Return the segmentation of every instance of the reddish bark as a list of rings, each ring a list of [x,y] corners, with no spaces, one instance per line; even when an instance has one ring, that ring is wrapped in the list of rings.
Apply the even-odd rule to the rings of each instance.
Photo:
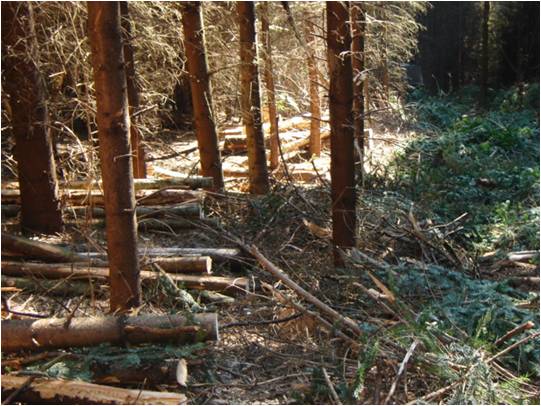
[[[240,70],[241,82],[241,109],[247,140],[250,192],[256,194],[266,194],[269,190],[268,171],[266,161],[264,137],[262,127],[257,60],[256,56],[255,27],[255,20],[254,1],[240,1],[236,3],[239,21],[240,60],[241,64]]]
[[[134,178],[146,178],[147,174],[145,159],[145,152],[141,140],[141,135],[136,123],[137,119],[134,115],[135,111],[139,108],[139,92],[137,87],[135,71],[132,32],[127,1],[120,1],[121,18],[121,23],[123,35],[123,48],[125,63],[127,85],[128,99],[130,110],[130,117],[131,121],[130,132],[131,143],[133,158],[133,174]]]
[[[214,182],[213,189],[219,191],[223,190],[224,182],[217,135],[212,105],[212,96],[208,71],[202,15],[200,2],[188,2],[183,4],[182,11],[182,17],[184,37],[184,44],[188,70],[190,77],[190,82],[195,125],[201,164],[201,175],[213,177]]]
[[[38,46],[34,30],[34,23],[31,2],[2,2],[2,53],[4,89],[9,97],[12,127],[15,138],[15,155],[17,160],[22,209],[21,224],[23,231],[30,231],[46,233],[54,233],[62,230],[62,221],[54,159],[52,140],[48,123],[48,113],[45,101],[43,80],[37,68],[38,54]]]
[[[321,122],[320,104],[318,79],[319,75],[314,50],[314,36],[312,30],[314,29],[314,25],[312,21],[308,19],[305,29],[307,45],[313,44],[311,48],[307,47],[309,51],[307,60],[309,73],[310,112],[311,116],[310,127],[310,154],[312,155],[319,156],[321,152],[321,134],[320,130]]]
[[[137,248],[137,226],[135,208],[135,199],[130,141],[130,125],[128,100],[122,46],[119,2],[88,2],[88,26],[91,47],[97,105],[97,118],[106,218],[106,229],[110,270],[111,298],[110,305],[112,311],[123,311],[140,305],[141,294]]]
[[[349,17],[348,2],[327,2],[327,39],[330,82],[329,103],[331,134],[331,183],[332,205],[333,238],[335,265],[339,266],[343,264],[339,249],[354,247],[356,226],[355,201],[354,162],[352,102],[353,98],[352,83],[352,72],[350,50],[351,40],[350,31],[347,24]]]

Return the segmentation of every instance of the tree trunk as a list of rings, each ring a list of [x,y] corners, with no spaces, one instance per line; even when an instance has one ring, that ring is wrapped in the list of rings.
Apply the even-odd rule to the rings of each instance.
[[[343,264],[340,249],[355,247],[356,224],[355,201],[353,129],[352,106],[353,95],[352,86],[352,71],[350,55],[351,36],[347,22],[349,18],[349,12],[347,3],[339,2],[327,2],[327,37],[330,84],[329,99],[329,105],[331,136],[331,186],[332,206],[333,240],[335,265],[339,266]]]
[[[111,311],[124,311],[130,308],[139,306],[141,302],[141,292],[137,254],[137,226],[135,210],[135,200],[130,139],[130,127],[128,98],[126,88],[126,75],[122,47],[119,2],[88,2],[88,29],[92,51],[92,56],[97,105],[97,118],[106,213],[108,252],[110,267],[111,299],[110,303]]]
[[[486,0],[483,4],[483,10],[482,33],[482,44],[481,67],[480,94],[480,104],[482,108],[487,108],[488,73],[488,64],[489,60],[488,45],[488,41],[489,27],[488,27],[490,11],[490,2]]]
[[[241,65],[240,69],[241,83],[241,106],[243,122],[247,138],[250,192],[256,194],[266,194],[269,190],[268,170],[266,162],[264,137],[262,127],[259,86],[258,69],[256,58],[256,42],[254,2],[250,1],[236,2],[239,23],[240,59]]]
[[[29,386],[24,390],[20,391],[13,400],[19,402],[23,401],[29,404],[112,404],[127,405],[131,404],[168,405],[187,404],[187,399],[184,394],[152,391],[137,389],[128,389],[76,381],[41,378],[7,375],[1,375],[2,396],[4,399],[24,386]]]
[[[352,53],[353,87],[354,140],[357,144],[356,153],[356,159],[360,165],[360,180],[362,184],[364,172],[364,150],[365,146],[364,125],[364,97],[363,93],[364,83],[363,79],[364,63],[365,56],[364,55],[365,37],[364,33],[365,27],[365,15],[360,2],[352,2],[351,7],[352,31],[352,43],[351,47]]]
[[[269,114],[270,130],[270,152],[269,165],[271,169],[276,169],[279,164],[279,134],[277,113],[275,97],[275,90],[273,72],[272,51],[269,24],[269,11],[267,2],[261,2],[261,41],[263,44],[263,60],[265,65],[264,72],[264,78],[267,96],[267,106]]]
[[[66,319],[58,318],[36,320],[32,319],[20,320],[2,320],[1,324],[2,330],[1,339],[2,351],[9,352],[28,350],[92,346],[104,343],[118,344],[125,343],[132,344],[154,342],[174,342],[178,343],[197,342],[208,340],[218,340],[218,322],[216,313],[191,314],[189,318],[181,315],[172,315],[110,316]]]
[[[319,75],[315,55],[315,43],[313,32],[314,26],[313,21],[307,19],[305,29],[307,48],[309,51],[307,60],[309,75],[310,112],[311,116],[310,123],[310,155],[320,156],[321,152],[321,138],[320,133],[321,121],[320,104],[318,79]]]
[[[48,123],[48,113],[45,101],[43,80],[37,67],[39,58],[31,2],[2,2],[2,38],[3,86],[9,98],[13,131],[15,138],[15,153],[18,164],[18,176],[21,193],[22,208],[21,225],[24,231],[49,234],[62,231],[62,221],[51,135]]]
[[[130,128],[130,136],[133,159],[133,178],[146,178],[147,174],[145,159],[145,151],[141,142],[141,135],[137,126],[137,118],[133,115],[139,107],[139,93],[136,81],[132,35],[131,26],[127,1],[121,1],[120,3],[122,34],[123,32],[123,48],[125,63],[127,85],[128,99],[131,123]]]
[[[212,98],[205,47],[205,41],[203,23],[200,2],[187,2],[182,5],[182,18],[184,37],[184,44],[190,81],[195,126],[200,156],[201,172],[202,176],[211,176],[214,180],[213,190],[223,191],[224,183],[217,135],[212,104]]]

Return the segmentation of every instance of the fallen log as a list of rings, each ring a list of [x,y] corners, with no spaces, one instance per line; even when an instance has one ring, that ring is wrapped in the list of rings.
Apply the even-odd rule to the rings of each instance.
[[[150,190],[136,191],[137,205],[151,205],[172,204],[188,202],[198,202],[203,200],[204,192],[196,191],[174,189],[170,190],[160,190],[154,191]],[[91,204],[95,206],[104,206],[104,197],[102,192],[94,190],[90,191],[71,189],[61,191],[61,199],[64,204],[68,204],[74,206],[82,206]],[[19,190],[2,189],[1,194],[1,200],[3,204],[20,204],[20,194]]]
[[[74,252],[60,246],[32,240],[26,238],[3,233],[2,236],[2,254],[6,251],[17,254],[23,255],[26,257],[34,259],[40,259],[48,261],[65,262],[78,262],[85,261],[84,257]]]
[[[213,228],[217,227],[219,223],[219,219],[210,218],[192,219],[194,220],[178,218],[180,219],[168,219],[146,218],[138,222],[138,229],[145,231],[163,231],[168,232],[181,229],[191,229],[205,226]]]
[[[215,341],[219,340],[217,313],[200,313],[190,315],[186,317],[178,314],[170,315],[113,316],[64,318],[33,319],[15,320],[1,320],[1,343],[3,352],[14,352],[24,350],[39,350],[43,349],[94,346],[104,343],[117,344],[135,344],[155,342],[191,343],[205,341]]]
[[[199,219],[203,217],[201,205],[195,202],[190,202],[179,205],[161,206],[142,206],[136,208],[137,219],[145,217],[163,217],[170,215],[180,216],[195,219]],[[90,212],[93,218],[105,218],[105,210],[101,207],[75,206],[77,207],[72,207],[66,208],[67,213],[71,213],[77,217],[84,217]]]
[[[191,257],[161,257],[149,258],[147,262],[142,264],[142,268],[145,269],[153,264],[160,266],[165,271],[171,273],[187,273],[192,272],[197,273],[210,274],[212,267],[212,258],[208,256],[195,256]]]
[[[129,389],[93,384],[80,381],[71,381],[9,375],[1,375],[2,398],[5,399],[25,385],[28,387],[23,389],[10,401],[24,402],[32,404],[39,404],[43,403],[54,404],[118,404],[122,405],[135,404],[158,404],[170,405],[187,404],[187,397],[180,393],[173,393],[152,391],[137,389]]]
[[[1,278],[2,287],[11,287],[28,291],[37,291],[41,294],[48,294],[52,295],[77,297],[80,296],[87,296],[91,294],[91,288],[88,283],[74,280],[42,280],[38,281],[31,279],[2,275]]]
[[[247,149],[247,144],[246,137],[238,136],[229,136],[224,139],[222,150],[226,152],[235,152],[246,151]]]
[[[1,265],[3,274],[8,276],[23,277],[39,277],[48,279],[67,278],[74,280],[83,280],[96,279],[109,280],[109,269],[106,267],[95,267],[77,263],[69,264],[58,264],[26,263],[11,261],[2,261]],[[169,274],[170,278],[175,282],[183,284],[187,288],[201,290],[210,290],[235,294],[245,293],[253,290],[248,278],[241,277],[237,278],[201,275]],[[146,271],[140,271],[140,276],[142,281],[152,281],[158,279],[160,275],[158,272]]]
[[[282,153],[286,153],[303,149],[308,147],[310,143],[310,139],[309,138],[305,138],[305,139],[287,144],[282,147]],[[320,137],[321,141],[326,140],[324,139],[330,138],[330,131],[322,131]]]

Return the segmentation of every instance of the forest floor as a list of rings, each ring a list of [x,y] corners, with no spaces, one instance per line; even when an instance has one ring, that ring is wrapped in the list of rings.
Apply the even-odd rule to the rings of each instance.
[[[414,111],[374,118],[367,174],[358,198],[358,249],[345,254],[346,268],[334,270],[330,242],[329,145],[314,163],[318,173],[307,181],[292,181],[276,173],[272,177],[272,192],[259,198],[246,194],[247,180],[238,176],[226,178],[226,196],[210,195],[205,199],[205,216],[218,219],[220,226],[180,231],[140,232],[140,247],[236,247],[234,237],[257,248],[309,292],[344,315],[358,321],[363,333],[360,350],[350,347],[310,316],[302,315],[267,290],[235,297],[234,303],[206,304],[206,311],[218,311],[221,341],[182,348],[189,365],[188,387],[182,390],[192,404],[385,403],[537,403],[539,399],[539,263],[538,196],[539,122],[526,108],[504,110],[514,94],[503,95],[496,113],[476,114],[467,99],[417,97],[412,103]],[[35,290],[18,292],[9,297],[12,310],[58,316],[103,314],[108,311],[107,290],[99,286],[93,298],[56,298],[48,296],[36,286]],[[198,160],[193,133],[170,133],[148,140],[151,168],[159,167],[186,175],[197,173]],[[214,275],[247,276],[300,300],[250,258],[241,269],[220,265],[213,268]],[[43,362],[27,366],[56,377],[87,378],[90,349],[73,350],[88,357],[73,363],[64,359],[43,367]],[[44,241],[61,243],[77,249],[105,245],[104,231],[81,227]],[[180,301],[154,289],[145,291],[141,313],[163,314],[186,311]],[[283,143],[307,136],[306,121],[298,120],[283,138]],[[308,170],[313,164],[301,154],[290,159],[291,172]],[[225,156],[225,166],[240,171],[244,154]],[[496,340],[515,327],[530,322],[529,329],[500,343]],[[144,388],[179,392],[178,386],[164,383]],[[97,349],[102,358],[119,351],[107,345]],[[149,346],[159,359],[163,347]],[[524,261],[517,252],[535,252]],[[173,154],[179,154],[168,159],[155,159]]]

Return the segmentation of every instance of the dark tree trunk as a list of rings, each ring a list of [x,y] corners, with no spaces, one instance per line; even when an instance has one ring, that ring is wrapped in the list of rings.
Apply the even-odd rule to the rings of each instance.
[[[352,71],[350,51],[351,39],[348,23],[349,17],[348,2],[327,2],[327,39],[330,82],[329,103],[331,134],[331,179],[333,238],[335,265],[339,266],[343,264],[339,249],[355,247],[356,218],[355,213],[354,152],[352,104],[353,99],[352,80]]]
[[[34,23],[31,2],[2,2],[2,28],[3,80],[4,88],[10,100],[11,119],[15,141],[15,154],[18,164],[18,174],[22,206],[21,225],[24,232],[56,233],[63,229],[51,135],[48,123],[48,112],[45,102],[43,80],[36,66],[38,59],[38,47],[34,30]]]
[[[364,96],[363,92],[364,84],[362,77],[364,69],[365,27],[365,15],[362,9],[362,3],[358,2],[353,2],[351,6],[352,34],[352,43],[351,47],[352,53],[353,87],[353,92],[354,138],[357,144],[356,152],[357,154],[356,159],[360,165],[360,180],[362,181],[364,170],[364,148],[365,144],[364,139]]]
[[[488,76],[488,64],[489,60],[488,49],[488,26],[490,10],[490,2],[486,0],[483,4],[483,11],[482,34],[482,44],[481,67],[480,94],[480,104],[482,108],[486,108],[487,104]]]
[[[138,261],[137,256],[137,230],[130,136],[129,108],[122,46],[119,2],[88,2],[88,28],[91,47],[97,105],[97,119],[104,194],[105,198],[106,228],[110,269],[111,299],[110,305],[112,311],[121,311],[141,305],[141,293]]]
[[[263,45],[263,60],[265,65],[264,70],[264,78],[267,96],[267,106],[269,114],[270,130],[270,152],[269,165],[271,169],[277,168],[279,164],[279,134],[277,116],[275,97],[275,91],[273,73],[273,69],[271,45],[269,26],[269,19],[268,2],[261,2],[261,41]]]
[[[320,156],[321,152],[321,135],[320,131],[321,121],[320,105],[319,90],[319,86],[318,82],[319,74],[317,67],[317,63],[315,55],[314,37],[313,33],[314,25],[312,20],[308,19],[305,28],[307,47],[309,49],[307,62],[308,66],[309,76],[310,111],[311,116],[310,125],[310,155]]]
[[[133,174],[134,178],[146,178],[146,174],[145,152],[141,140],[141,135],[137,126],[137,118],[133,115],[139,107],[139,92],[137,87],[135,71],[133,45],[131,26],[127,1],[121,1],[120,3],[121,17],[122,15],[121,23],[123,31],[123,48],[126,72],[128,99],[130,111],[130,119],[131,123],[130,130],[131,143],[133,158]]]
[[[243,122],[245,129],[247,140],[250,192],[256,194],[266,194],[269,190],[268,168],[266,163],[264,137],[262,127],[259,87],[258,68],[256,59],[255,22],[254,1],[240,1],[236,3],[239,21],[240,60],[241,64],[240,70],[241,82],[241,106]]]
[[[195,125],[201,164],[201,175],[212,177],[214,181],[213,189],[217,191],[223,190],[224,182],[212,103],[212,96],[209,78],[206,54],[204,33],[200,2],[189,2],[183,4],[182,11],[183,28],[188,71],[190,76],[190,82]]]

